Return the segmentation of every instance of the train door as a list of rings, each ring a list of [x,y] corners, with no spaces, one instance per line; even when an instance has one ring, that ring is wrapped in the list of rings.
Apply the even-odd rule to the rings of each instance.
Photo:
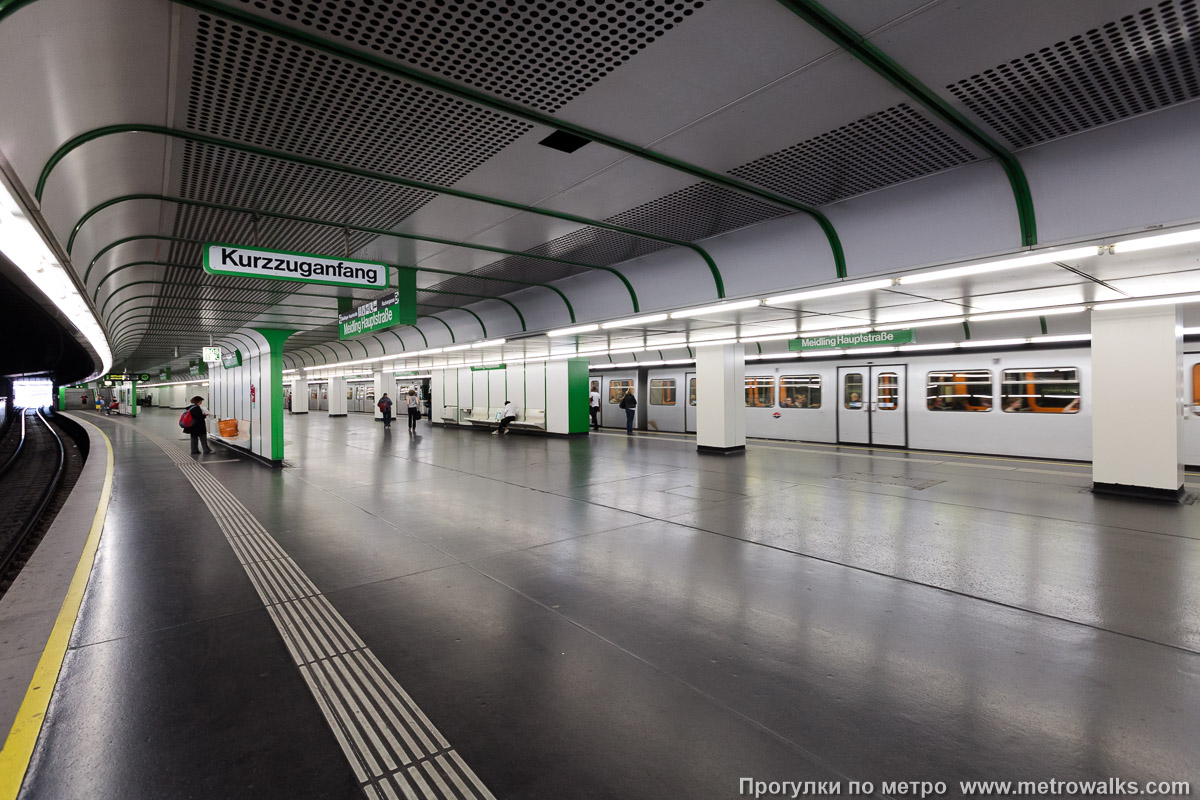
[[[684,382],[687,395],[687,399],[684,409],[684,430],[688,433],[696,433],[696,373],[685,373]]]
[[[603,376],[593,373],[589,378],[589,407],[591,400],[591,393],[594,392],[600,394],[600,405],[597,414],[597,424],[600,428],[604,426],[604,380]]]
[[[907,432],[905,402],[906,365],[838,367],[839,396],[838,401],[838,441],[845,443],[903,446],[907,445]]]

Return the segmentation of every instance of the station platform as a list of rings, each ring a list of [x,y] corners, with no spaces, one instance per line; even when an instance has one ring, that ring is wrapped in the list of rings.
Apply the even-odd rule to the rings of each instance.
[[[422,421],[413,437],[399,420],[388,433],[367,415],[287,417],[286,468],[273,470],[220,446],[212,455],[189,456],[173,410],[143,408],[136,419],[80,414],[111,438],[115,458],[112,497],[95,563],[54,695],[20,797],[43,798],[730,798],[746,796],[744,781],[837,781],[845,794],[850,781],[947,782],[946,796],[962,796],[959,780],[1200,780],[1200,508],[1093,496],[1086,465],[767,442],[753,442],[742,457],[701,456],[687,437],[607,432],[575,439],[442,428]]]

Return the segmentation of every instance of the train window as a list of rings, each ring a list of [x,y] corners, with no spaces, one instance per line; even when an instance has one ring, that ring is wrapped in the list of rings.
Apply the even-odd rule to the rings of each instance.
[[[821,407],[821,377],[817,375],[806,375],[802,376],[781,376],[779,390],[780,396],[779,403],[781,408],[800,408],[815,409]]]
[[[861,409],[863,406],[863,392],[864,386],[862,373],[847,373],[844,377],[844,407],[848,409]]]
[[[900,402],[898,374],[890,373],[882,373],[878,376],[876,390],[876,410],[883,411],[898,410]]]
[[[689,405],[694,407],[696,404],[696,378],[692,377],[689,381]]]
[[[745,407],[768,408],[774,406],[774,392],[775,386],[773,377],[745,377]]]
[[[927,374],[927,408],[932,411],[963,411],[986,412],[992,410],[993,396],[992,374],[987,370],[966,370],[931,372]]]
[[[1002,408],[1004,412],[1041,413],[1079,413],[1081,401],[1079,371],[1075,368],[1051,368],[1047,369],[1026,369],[1004,370],[1002,374]]]
[[[619,404],[627,391],[633,390],[634,384],[633,379],[620,379],[618,380],[610,380],[609,385],[609,393],[608,402],[611,404]]]
[[[672,406],[676,405],[676,381],[673,379],[652,379],[650,382],[649,397],[649,404],[654,405]]]

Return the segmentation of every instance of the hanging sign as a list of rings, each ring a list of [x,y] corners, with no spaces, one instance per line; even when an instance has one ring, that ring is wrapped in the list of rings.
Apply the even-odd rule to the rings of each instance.
[[[132,382],[147,382],[151,380],[151,375],[147,373],[109,373],[104,376],[103,380],[111,383]]]
[[[416,322],[415,283],[413,289],[407,296],[407,302],[402,302],[402,293],[398,290],[375,300],[365,303],[339,315],[339,339],[345,339],[402,324],[412,324]]]
[[[506,364],[502,364],[482,366],[471,366],[471,372],[477,371],[506,370]]]
[[[349,259],[334,259],[311,254],[274,251],[261,248],[207,242],[204,249],[204,270],[210,274],[229,275],[373,289],[383,289],[389,286],[388,268],[386,264]]]
[[[242,359],[240,350],[235,349],[233,353],[224,357],[221,361],[224,368],[227,369],[242,366]]]
[[[876,346],[887,346],[912,343],[915,339],[913,329],[896,330],[842,334],[834,333],[820,334],[789,340],[789,351],[798,351]]]
[[[160,381],[164,381],[168,380],[171,376],[171,372],[170,368],[166,368],[161,370],[158,376]]]
[[[206,363],[219,363],[222,359],[220,346],[203,346],[201,360]]]

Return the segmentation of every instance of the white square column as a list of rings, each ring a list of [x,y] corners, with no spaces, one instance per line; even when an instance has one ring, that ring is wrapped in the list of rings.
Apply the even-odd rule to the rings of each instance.
[[[744,345],[733,344],[696,347],[696,403],[697,449],[699,453],[714,454],[744,453],[745,448],[745,358]]]
[[[306,414],[309,410],[309,394],[307,380],[302,377],[298,378],[293,378],[290,385],[291,395],[291,406],[290,413],[295,414]]]
[[[187,386],[180,384],[174,384],[169,387],[169,398],[168,403],[170,408],[175,409],[179,409],[186,408],[189,404],[190,395],[186,394]]]
[[[1183,495],[1184,480],[1182,430],[1184,408],[1181,371],[1182,327],[1176,305],[1106,310],[1100,307],[1092,311],[1092,361],[1093,491],[1179,501]]]
[[[391,396],[395,393],[395,387],[394,380],[391,388],[389,389],[386,384],[384,371],[377,367],[373,372],[374,400],[373,418],[377,421],[382,421],[384,415],[378,405],[384,392],[387,392],[393,403],[392,413],[394,418],[397,409],[395,402],[395,398]],[[386,374],[391,377],[391,371]]]
[[[328,416],[333,417],[347,416],[346,380],[345,377],[330,377],[328,385]]]

